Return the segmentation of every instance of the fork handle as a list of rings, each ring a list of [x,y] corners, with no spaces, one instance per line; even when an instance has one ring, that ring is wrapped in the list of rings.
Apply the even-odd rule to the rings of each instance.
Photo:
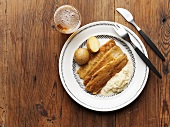
[[[137,53],[140,57],[151,70],[161,79],[162,77],[160,73],[158,72],[154,66],[146,56],[136,47],[134,48]]]
[[[165,59],[163,55],[161,53],[156,46],[145,33],[141,30],[139,30],[140,35],[142,36],[147,43],[156,54],[164,61],[165,61]]]

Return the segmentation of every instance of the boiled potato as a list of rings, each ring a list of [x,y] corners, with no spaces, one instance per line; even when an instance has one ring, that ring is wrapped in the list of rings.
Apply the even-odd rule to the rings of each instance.
[[[88,50],[84,48],[79,48],[75,51],[74,56],[74,60],[80,65],[86,64],[88,61],[90,57],[90,54]]]
[[[100,47],[100,43],[98,39],[96,37],[92,36],[87,40],[87,41],[86,45],[88,50],[93,53],[97,52],[98,51]]]

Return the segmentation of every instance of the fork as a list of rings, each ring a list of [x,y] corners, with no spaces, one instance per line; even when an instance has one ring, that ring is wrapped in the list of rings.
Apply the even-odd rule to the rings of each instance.
[[[124,40],[130,43],[131,45],[140,57],[149,68],[161,79],[162,77],[160,73],[158,72],[154,66],[150,61],[140,50],[136,45],[132,42],[128,33],[122,26],[117,23],[114,23],[113,26],[114,29],[119,36]]]

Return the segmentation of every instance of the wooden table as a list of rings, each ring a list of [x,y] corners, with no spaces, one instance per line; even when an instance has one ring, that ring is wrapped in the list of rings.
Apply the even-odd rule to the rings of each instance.
[[[73,127],[170,127],[170,41],[170,11],[170,0],[87,0],[0,0],[0,127]],[[65,42],[70,35],[65,35],[58,32],[53,28],[53,16],[55,9],[64,4],[70,4],[76,7],[80,12],[82,16],[82,26],[91,22],[104,20],[111,21],[115,21],[126,26],[135,32],[142,40],[147,50],[150,59],[161,73],[163,77],[161,80],[157,78],[153,72],[150,72],[146,86],[138,98],[129,105],[119,110],[105,113],[92,111],[81,106],[71,99],[62,86],[59,76],[58,64],[61,50]],[[114,10],[118,7],[122,7],[129,10],[133,15],[136,22],[140,27],[151,39],[159,48],[167,60],[163,63],[141,37],[133,26],[126,22],[125,19]]]

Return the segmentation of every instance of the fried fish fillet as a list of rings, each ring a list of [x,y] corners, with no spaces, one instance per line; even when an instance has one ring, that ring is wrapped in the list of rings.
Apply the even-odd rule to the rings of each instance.
[[[96,94],[103,88],[109,79],[117,73],[121,71],[123,67],[127,64],[128,60],[126,55],[124,53],[120,55],[119,55],[116,60],[113,60],[108,63],[105,65],[103,67],[93,74],[91,79],[86,86],[86,90],[91,93]]]
[[[101,59],[91,70],[84,79],[84,85],[86,85],[90,80],[93,74],[102,67],[111,61],[116,59],[119,55],[123,53],[119,46],[115,46],[113,47],[107,52],[105,54]]]
[[[99,51],[91,56],[90,59],[87,64],[84,65],[79,68],[77,72],[82,80],[83,79],[84,79],[86,75],[88,75],[93,67],[96,65],[106,52],[110,50],[112,47],[116,45],[115,41],[112,39],[110,39],[110,40],[100,47]]]

